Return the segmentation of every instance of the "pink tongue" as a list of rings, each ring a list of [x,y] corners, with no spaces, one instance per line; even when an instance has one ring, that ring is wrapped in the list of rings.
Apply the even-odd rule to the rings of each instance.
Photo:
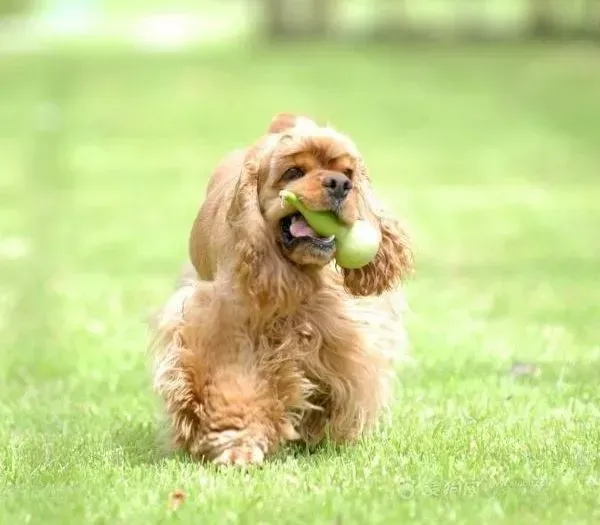
[[[300,217],[294,217],[291,224],[290,228],[290,232],[293,237],[318,237],[314,231],[306,222],[304,218]]]

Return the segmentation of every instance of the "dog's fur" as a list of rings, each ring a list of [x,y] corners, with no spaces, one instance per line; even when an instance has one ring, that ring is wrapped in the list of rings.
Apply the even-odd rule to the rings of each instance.
[[[412,259],[407,236],[403,229],[377,205],[362,157],[349,138],[327,127],[320,127],[308,118],[281,113],[274,118],[266,134],[251,147],[228,155],[216,168],[189,237],[191,265],[154,325],[154,386],[166,405],[174,445],[195,457],[223,464],[259,464],[283,442],[300,439],[310,444],[318,443],[327,435],[335,442],[352,441],[373,425],[387,402],[395,352],[405,352],[405,340],[402,318],[403,297],[399,285],[411,268]],[[280,201],[278,194],[283,187],[292,190],[313,210],[333,210],[349,226],[360,217],[373,222],[381,234],[380,248],[373,262],[358,270],[339,269],[333,261],[336,247],[322,249],[309,239],[294,239],[290,245],[283,241],[283,222],[295,211]],[[351,188],[346,196],[334,198],[324,182],[331,175]]]

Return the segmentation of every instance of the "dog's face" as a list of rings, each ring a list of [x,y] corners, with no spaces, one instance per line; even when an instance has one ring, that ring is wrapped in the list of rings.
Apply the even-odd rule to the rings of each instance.
[[[311,120],[280,113],[272,122],[267,134],[249,149],[246,155],[226,217],[233,234],[236,277],[247,294],[265,305],[294,305],[304,294],[309,293],[316,281],[314,269],[323,268],[333,260],[336,252],[336,239],[319,236],[292,205],[282,203],[279,195],[283,188],[295,193],[305,207],[315,211],[327,211],[336,215],[340,222],[350,226],[359,219],[369,221],[381,233],[381,243],[375,259],[360,269],[342,269],[344,288],[353,295],[377,294],[394,287],[410,269],[412,260],[407,236],[398,223],[386,214],[375,199],[362,157],[350,139],[328,127],[320,127]]]
[[[350,226],[359,218],[359,195],[355,186],[358,176],[358,158],[353,146],[345,137],[327,129],[312,127],[305,131],[291,130],[282,134],[273,135],[271,152],[267,156],[258,179],[258,191],[260,208],[268,227],[284,257],[301,266],[323,266],[328,264],[335,256],[336,244],[335,238],[319,236],[307,223],[303,216],[291,205],[283,205],[278,195],[281,190],[286,189],[294,192],[306,207],[315,211],[327,211],[333,214],[343,223]]]

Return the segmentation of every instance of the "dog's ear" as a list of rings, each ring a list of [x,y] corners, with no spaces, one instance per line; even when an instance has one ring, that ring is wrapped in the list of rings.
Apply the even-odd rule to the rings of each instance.
[[[268,129],[268,133],[281,133],[289,129],[294,127],[297,117],[295,114],[282,112],[275,115],[271,121]]]
[[[409,236],[399,222],[388,214],[376,197],[373,191],[366,168],[361,160],[361,168],[358,172],[359,178],[355,183],[355,189],[359,192],[360,212],[363,217],[377,226],[381,233],[381,241],[379,249],[373,261],[359,269],[343,269],[344,285],[348,292],[357,296],[378,295],[395,287],[412,271],[413,259]]]
[[[227,221],[232,231],[234,242],[235,277],[245,295],[259,308],[282,311],[303,299],[305,293],[311,286],[310,279],[295,267],[284,260],[276,244],[275,237],[262,215],[259,200],[259,183],[267,177],[261,177],[261,171],[269,169],[270,159],[274,141],[272,136],[250,148],[244,161],[232,201],[227,213]]]
[[[275,115],[271,121],[268,129],[268,133],[282,133],[293,128],[306,128],[315,129],[319,126],[310,118],[305,116],[297,115],[291,113],[283,112]]]

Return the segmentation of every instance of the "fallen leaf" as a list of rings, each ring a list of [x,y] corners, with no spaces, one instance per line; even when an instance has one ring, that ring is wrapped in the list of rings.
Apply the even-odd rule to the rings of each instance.
[[[185,492],[179,489],[171,491],[168,498],[168,505],[171,510],[176,511],[184,502],[187,496]]]

